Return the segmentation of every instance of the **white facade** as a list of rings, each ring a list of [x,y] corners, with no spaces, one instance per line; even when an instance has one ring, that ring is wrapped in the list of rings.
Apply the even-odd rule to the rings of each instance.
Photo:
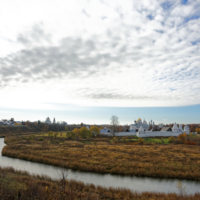
[[[110,135],[111,132],[109,128],[108,130],[107,127],[102,128],[104,129],[100,129],[100,134],[106,135]]]
[[[45,123],[47,124],[51,124],[50,118],[48,117],[47,116]]]
[[[138,132],[134,131],[130,132],[117,132],[116,131],[115,136],[135,136],[135,135],[139,137],[169,137],[171,136],[178,137],[179,134],[185,133],[189,135],[190,131],[189,127],[186,125],[183,130],[182,127],[182,125],[179,125],[179,128],[175,122],[174,125],[172,129],[172,131],[145,131],[145,130],[141,125],[139,128]],[[104,135],[111,136],[112,136],[112,133],[109,128],[108,130],[105,126],[105,128],[100,130],[100,133]]]
[[[161,122],[158,126],[159,128],[163,128],[164,126],[163,122],[162,124]]]
[[[190,132],[188,125],[187,127],[187,124],[184,128],[184,130],[182,129],[182,125],[179,125],[179,128],[175,122],[174,125],[172,129],[172,131],[145,131],[142,130],[142,126],[136,134],[139,137],[168,137],[173,136],[178,137],[179,134],[186,133],[188,136]]]
[[[154,123],[151,119],[151,123],[150,121],[149,124],[145,121],[147,120],[143,120],[143,123],[142,120],[139,118],[136,122],[135,120],[135,124],[131,124],[130,127],[130,132],[134,132],[138,131],[141,126],[144,130],[144,131],[148,131],[148,130],[151,124],[153,128],[154,127]]]

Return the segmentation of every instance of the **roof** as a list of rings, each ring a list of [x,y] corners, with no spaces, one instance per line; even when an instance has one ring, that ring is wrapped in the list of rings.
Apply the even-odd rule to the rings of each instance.
[[[144,130],[142,126],[141,125],[138,131],[140,132],[144,132]]]
[[[174,123],[174,125],[172,129],[175,130],[179,129],[176,123]]]
[[[163,131],[167,131],[172,128],[169,127],[164,127],[160,130]]]

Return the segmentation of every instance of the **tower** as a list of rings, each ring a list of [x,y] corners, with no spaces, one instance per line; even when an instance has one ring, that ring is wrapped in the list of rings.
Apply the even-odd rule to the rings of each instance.
[[[54,116],[53,123],[54,125],[56,122],[55,117]]]

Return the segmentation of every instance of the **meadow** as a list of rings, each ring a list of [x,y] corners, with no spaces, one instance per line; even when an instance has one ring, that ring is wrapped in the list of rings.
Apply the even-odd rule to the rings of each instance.
[[[165,178],[174,178],[183,179],[200,180],[200,145],[175,144],[165,144],[165,139],[153,139],[156,141],[151,141],[145,142],[134,137],[121,138],[100,138],[102,137],[95,138],[71,140],[64,137],[56,137],[58,138],[43,136],[37,136],[31,135],[29,136],[11,137],[5,138],[5,141],[8,145],[3,148],[2,155],[42,163],[69,168],[76,170],[87,171],[101,173],[121,174],[122,175],[139,176]],[[157,144],[157,140],[162,142]]]
[[[60,180],[56,181],[46,176],[41,176],[37,175],[33,176],[27,172],[14,170],[13,168],[0,168],[0,200],[37,200],[68,200],[75,199],[88,200],[111,199],[109,200],[120,199],[128,199],[141,200],[149,199],[176,200],[183,200],[187,199],[196,200],[200,199],[200,194],[196,194],[188,196],[184,194],[171,194],[157,193],[145,192],[141,193],[133,192],[127,189],[122,189],[106,188],[99,186],[95,186],[92,184],[84,184],[81,182],[70,180],[64,179],[68,176],[64,176]]]

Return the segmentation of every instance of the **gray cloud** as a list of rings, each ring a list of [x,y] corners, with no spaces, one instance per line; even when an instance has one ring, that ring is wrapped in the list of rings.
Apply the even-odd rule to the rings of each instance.
[[[51,34],[47,33],[49,34],[45,33],[45,32],[43,28],[43,24],[41,22],[40,24],[36,24],[33,26],[31,31],[24,33],[19,34],[17,38],[17,41],[21,43],[26,46],[32,46],[33,43],[39,43],[45,40],[45,41],[50,43],[51,41]]]
[[[63,28],[68,36],[63,36],[53,41],[53,37],[42,24],[35,24],[30,31],[19,34],[16,41],[23,46],[22,50],[10,54],[5,57],[0,58],[0,72],[1,88],[6,87],[14,80],[14,84],[20,83],[23,85],[30,83],[48,83],[53,80],[65,80],[68,85],[66,92],[70,87],[74,87],[75,93],[79,96],[89,99],[110,99],[160,101],[180,101],[184,98],[188,103],[193,91],[200,92],[200,86],[198,81],[200,73],[200,48],[199,44],[200,26],[199,20],[192,19],[190,12],[191,7],[182,7],[178,1],[174,3],[170,0],[170,5],[160,5],[160,2],[156,2],[149,7],[148,4],[137,3],[137,5],[131,7],[131,13],[129,8],[117,5],[112,7],[114,14],[104,13],[97,13],[93,19],[94,12],[89,7],[81,8],[80,12],[83,19],[90,22],[85,26],[91,28],[89,35],[85,34],[86,30],[82,27],[82,31],[72,34],[69,27]],[[96,23],[100,23],[96,25],[99,30],[99,34],[91,26]],[[191,3],[195,14],[199,7]],[[100,20],[101,16],[106,16],[108,20]],[[101,85],[104,88],[97,92]],[[195,102],[200,100],[197,96]],[[183,23],[187,17],[187,23]],[[110,2],[105,2],[105,6]],[[162,9],[166,6],[169,8]]]

